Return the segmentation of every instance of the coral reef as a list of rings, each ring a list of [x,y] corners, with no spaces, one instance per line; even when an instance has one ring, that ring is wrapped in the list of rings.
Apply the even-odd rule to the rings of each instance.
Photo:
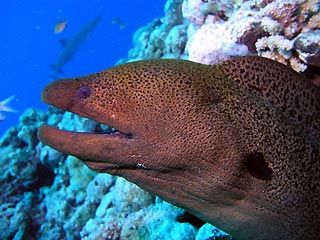
[[[295,1],[291,0],[275,0],[267,1],[263,0],[253,1],[227,0],[212,1],[208,0],[188,0],[180,1],[169,0],[166,6],[174,6],[174,12],[178,12],[174,22],[169,23],[168,16],[172,16],[167,9],[165,18],[156,20],[147,26],[140,29],[136,32],[134,39],[134,48],[129,51],[129,59],[120,62],[151,58],[183,58],[198,62],[209,64],[215,64],[235,56],[255,54],[273,59],[290,66],[298,72],[305,72],[307,67],[315,62],[314,58],[318,59],[320,42],[319,40],[320,8],[319,0],[308,1],[304,0]]]
[[[119,63],[130,61],[134,61],[143,59],[158,58],[187,58],[184,55],[184,51],[185,45],[187,41],[187,25],[184,24],[184,19],[182,15],[182,11],[181,6],[183,0],[168,0],[165,6],[165,16],[160,19],[156,19],[152,22],[146,26],[141,28],[134,34],[133,38],[133,42],[134,48],[129,51],[129,59],[124,60],[120,60]]]

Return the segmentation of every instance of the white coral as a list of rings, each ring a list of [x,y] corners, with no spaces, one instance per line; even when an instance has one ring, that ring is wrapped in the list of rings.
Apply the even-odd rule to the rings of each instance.
[[[201,7],[204,3],[202,0],[184,0],[182,6],[183,17],[184,17],[188,19],[196,25],[200,25],[204,23],[205,18],[200,9]]]
[[[215,25],[209,24],[202,26],[192,37],[189,41],[187,46],[187,50],[189,55],[189,60],[203,63],[208,64],[215,64],[228,59],[232,56],[236,56],[247,55],[248,51],[247,47],[241,44],[237,44],[232,38],[232,31],[227,31],[225,24],[217,24]]]
[[[255,43],[258,52],[260,52],[267,49],[270,49],[271,51],[275,50],[282,51],[288,51],[292,49],[293,47],[293,41],[287,39],[281,35],[277,35],[275,36],[263,37],[257,40],[256,45]]]
[[[272,35],[276,35],[280,34],[283,29],[282,25],[277,21],[272,19],[270,16],[263,16],[261,20],[261,25],[264,31],[265,31]]]

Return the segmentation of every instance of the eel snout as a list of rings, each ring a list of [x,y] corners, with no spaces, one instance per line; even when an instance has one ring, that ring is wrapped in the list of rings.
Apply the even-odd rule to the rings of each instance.
[[[124,122],[120,122],[116,117],[98,114],[99,107],[93,106],[92,99],[95,99],[95,93],[89,82],[80,78],[78,79],[62,79],[49,84],[42,92],[42,99],[44,102],[59,108],[96,121],[116,129],[116,130],[109,133],[92,133],[68,131],[46,125],[40,127],[38,131],[38,138],[45,144],[61,152],[75,156],[84,161],[91,169],[102,172],[112,169],[131,169],[137,167],[138,163],[133,156],[139,156],[140,152],[146,147],[136,133],[135,135],[131,129]]]

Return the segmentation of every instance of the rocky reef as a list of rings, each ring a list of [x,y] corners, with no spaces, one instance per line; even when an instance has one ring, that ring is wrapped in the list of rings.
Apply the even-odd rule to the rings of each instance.
[[[45,123],[69,130],[92,132],[98,129],[108,130],[106,126],[102,126],[98,123],[54,108],[49,108],[47,112],[31,109],[26,110],[20,118],[20,124],[11,128],[0,138],[1,188],[1,214],[0,239],[182,239],[232,239],[227,234],[220,231],[213,226],[205,223],[182,210],[144,191],[123,179],[106,174],[98,174],[90,170],[80,161],[74,157],[62,154],[39,142],[36,135],[38,127]],[[297,1],[281,0],[260,0],[256,1],[226,0],[213,1],[207,0],[168,0],[165,6],[165,17],[156,19],[146,26],[139,29],[132,38],[134,46],[129,52],[127,59],[122,59],[117,63],[155,58],[180,58],[210,64],[215,64],[235,56],[254,54],[271,58],[291,66],[295,71],[306,72],[314,67],[319,68],[320,48],[320,5],[318,0],[301,0]]]
[[[133,38],[134,48],[129,51],[129,58],[119,62],[151,58],[182,58],[207,64],[215,64],[235,56],[256,55],[267,57],[290,66],[298,72],[304,72],[310,64],[319,66],[320,44],[320,0],[260,0],[256,1],[228,0],[211,1],[207,0],[168,0],[165,7],[165,16],[160,19],[156,19],[147,26],[143,27],[137,31]]]

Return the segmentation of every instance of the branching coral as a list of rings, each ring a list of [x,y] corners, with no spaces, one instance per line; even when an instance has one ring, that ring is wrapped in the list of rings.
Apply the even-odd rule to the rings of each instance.
[[[310,45],[319,45],[319,39],[315,36],[320,35],[312,30],[319,28],[319,18],[320,2],[315,0],[311,1],[282,1],[274,1],[264,6],[262,4],[261,7],[260,14],[268,16],[281,25],[281,31],[275,34],[264,27],[264,28],[270,35],[269,37],[265,37],[257,40],[256,45],[259,55],[271,58],[273,59],[289,65],[297,71],[302,72],[306,70],[308,61],[306,57],[317,53],[317,49],[309,47]],[[305,38],[304,33],[308,33],[308,43],[306,44],[301,44],[301,38]],[[263,27],[269,24],[263,23]],[[303,50],[300,47],[304,45]],[[271,29],[275,29],[273,26]]]
[[[212,1],[208,0],[168,0],[167,4],[166,15],[163,19],[157,20],[148,26],[141,29],[134,35],[134,48],[129,52],[130,61],[146,58],[185,58],[195,61],[210,64],[218,63],[231,57],[252,54],[256,54],[273,59],[288,65],[297,71],[302,72],[317,58],[318,50],[312,46],[320,46],[317,37],[320,24],[320,0],[259,0],[255,1],[225,0]],[[308,43],[301,49],[301,39],[305,39],[308,33]],[[175,11],[169,11],[170,6],[174,6]],[[176,17],[172,17],[174,12],[178,13]],[[171,24],[169,18],[173,18],[173,22]]]
[[[224,1],[201,3],[195,0],[191,8],[190,4],[192,0],[184,1],[183,9],[184,17],[190,20],[188,35],[187,51],[190,60],[206,63],[217,63],[230,57],[230,56],[247,55],[249,52],[243,51],[239,51],[240,43],[245,44],[250,52],[266,57],[279,61],[290,66],[297,71],[301,72],[306,70],[308,62],[308,57],[317,54],[317,50],[312,51],[312,48],[308,48],[306,52],[296,48],[296,43],[303,33],[309,33],[308,39],[315,45],[319,45],[319,41],[316,36],[311,36],[319,34],[314,30],[319,29],[320,22],[319,17],[320,5],[318,0],[307,1],[307,0],[294,1],[290,0],[250,1],[244,2],[239,9],[235,1]],[[228,21],[219,21],[215,18],[208,18],[213,10],[217,12],[224,9],[233,9],[235,12],[229,12]],[[233,48],[226,50],[225,45],[233,45]],[[228,8],[225,6],[233,6],[233,8]],[[191,12],[196,14],[190,15]],[[205,20],[202,15],[206,16]]]

